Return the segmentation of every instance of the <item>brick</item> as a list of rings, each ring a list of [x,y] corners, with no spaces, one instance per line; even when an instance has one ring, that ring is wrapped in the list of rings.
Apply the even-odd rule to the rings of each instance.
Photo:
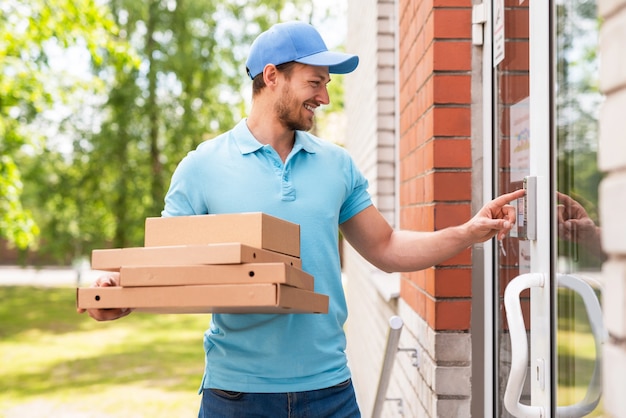
[[[626,7],[621,12],[607,20],[602,26],[600,38],[600,89],[605,93],[626,85],[626,54],[623,53],[626,45]]]
[[[405,301],[411,308],[414,311],[421,317],[425,317],[425,299],[423,293],[420,292],[417,287],[410,282],[403,278],[400,283],[400,295],[403,301]]]
[[[500,102],[504,105],[511,105],[529,97],[529,92],[530,82],[528,73],[523,74],[507,74],[503,76],[500,76],[500,83],[507,86],[500,90]],[[503,132],[509,132],[508,130]],[[508,120],[507,125],[508,127]]]
[[[436,104],[471,104],[471,76],[467,75],[458,75],[436,74],[433,78],[433,93],[434,91],[433,102]]]
[[[393,84],[380,84],[377,86],[377,90],[378,98],[389,99],[395,97],[395,88]]]
[[[626,397],[623,393],[624,376],[626,376],[626,349],[609,343],[605,343],[603,349],[603,359],[604,369],[602,386],[605,390],[603,396],[604,411],[607,416],[614,417],[622,417],[626,408]]]
[[[434,8],[435,7],[471,7],[473,1],[469,0],[433,0],[432,4]]]
[[[529,7],[520,8],[519,4],[515,4],[515,8],[509,9],[505,9],[505,22],[507,22],[506,31],[506,35],[507,39],[529,39]]]
[[[471,297],[471,287],[472,283],[471,268],[463,268],[443,269],[439,268],[434,271],[432,275],[426,276],[427,283],[425,287],[428,293],[435,297]]]
[[[435,41],[433,49],[433,69],[436,71],[471,71],[471,41]]]
[[[603,292],[604,320],[605,326],[608,332],[615,337],[621,339],[626,339],[626,262],[620,261],[609,261],[603,265],[602,273],[606,284]]]
[[[471,38],[472,26],[471,22],[472,14],[471,9],[451,9],[441,8],[433,10],[434,28],[434,37],[440,39],[458,39],[462,38],[469,39]]]
[[[400,215],[400,227],[405,228],[414,229],[422,231],[430,231],[434,230],[434,218],[432,214],[433,208],[429,205],[427,206],[410,206],[403,209]]]
[[[471,371],[470,367],[447,367],[437,366],[435,372],[435,382],[434,389],[437,395],[458,396],[471,396]],[[438,416],[451,416],[449,415],[442,415],[442,412],[438,409]],[[438,407],[444,407],[444,405],[438,405]]]
[[[469,107],[436,107],[433,112],[434,118],[434,124],[433,135],[445,137],[469,137],[471,134],[471,111]]]
[[[435,69],[435,43],[430,43],[429,41],[428,45],[424,45],[423,54],[419,59],[419,61],[411,68],[415,68],[415,73],[417,86],[422,86],[427,79],[432,76],[433,72]],[[413,50],[408,53],[417,53]]]
[[[437,139],[431,142],[433,157],[433,168],[472,168],[471,140],[458,140],[454,139],[450,140],[446,139]]]
[[[433,108],[431,108],[419,119],[418,124],[418,134],[416,138],[418,140],[418,144],[421,144],[427,141],[435,135],[435,126],[440,124],[435,122],[435,118],[440,117],[435,113]],[[444,134],[438,134],[436,135],[447,136]]]
[[[415,283],[421,288],[430,296],[434,296],[435,290],[434,284],[435,282],[435,268],[431,268],[423,270],[414,273],[414,278],[411,280]]]
[[[439,266],[454,266],[454,267],[462,265],[463,266],[471,265],[472,261],[471,250],[468,248],[455,256],[439,264]]]
[[[393,2],[388,2],[388,3],[380,1],[378,1],[377,16],[392,16],[394,13],[395,8]]]
[[[393,51],[395,46],[395,39],[393,35],[394,34],[381,34],[377,37],[378,43],[378,50],[380,51],[382,50]]]
[[[519,41],[517,42],[507,42],[505,45],[505,57],[500,66],[501,71],[529,71],[529,41]]]
[[[439,331],[445,330],[450,331],[455,330],[460,331],[469,330],[470,326],[471,300],[446,300],[433,302],[427,299],[427,315],[430,313],[433,317],[427,319],[432,328]],[[431,313],[431,308],[434,308]]]
[[[425,315],[423,315],[424,318],[429,327],[437,331],[436,322],[436,301],[430,297],[425,300]]]
[[[433,416],[442,417],[471,417],[471,404],[470,399],[466,398],[460,399],[441,398],[436,401],[435,411],[433,411]]]
[[[472,360],[471,341],[471,334],[463,332],[458,333],[436,333],[435,335],[434,352],[435,350],[439,362],[469,362]]]
[[[434,200],[439,202],[444,201],[448,201],[471,200],[471,172],[436,172],[432,174],[432,178],[434,193]],[[458,216],[455,216],[455,219],[450,220],[451,223],[445,222],[446,225],[459,224],[453,221],[458,220]],[[467,219],[463,213],[463,220],[467,220]]]
[[[626,179],[626,172],[609,176],[602,180],[599,191],[600,201],[600,225],[611,225],[611,227],[602,229],[602,247],[607,253],[626,254],[626,241],[624,238],[626,235],[626,219],[624,216],[624,209],[626,206]]]
[[[393,130],[395,126],[395,120],[392,116],[386,115],[385,115],[377,117],[378,124],[377,124],[379,129],[388,130]]]
[[[626,153],[623,151],[624,147],[624,139],[623,135],[624,125],[624,109],[626,109],[626,88],[616,93],[610,94],[605,100],[600,112],[600,136],[598,154],[598,162],[600,170],[605,171],[622,169],[626,168]]]

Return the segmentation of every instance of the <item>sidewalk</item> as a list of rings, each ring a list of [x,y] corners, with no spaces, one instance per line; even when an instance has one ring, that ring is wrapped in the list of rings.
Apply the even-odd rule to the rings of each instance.
[[[13,266],[0,266],[0,286],[14,286],[19,285],[49,287],[67,287],[88,286],[98,277],[104,273],[101,271],[95,271],[88,268],[80,270],[73,269],[69,267],[44,267],[40,268]]]

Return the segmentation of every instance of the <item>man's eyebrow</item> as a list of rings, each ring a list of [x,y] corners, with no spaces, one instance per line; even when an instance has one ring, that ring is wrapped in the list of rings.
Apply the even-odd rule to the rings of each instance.
[[[322,75],[314,75],[311,77],[318,80],[321,82],[326,81],[326,84],[330,82],[331,80],[330,76],[327,77]]]

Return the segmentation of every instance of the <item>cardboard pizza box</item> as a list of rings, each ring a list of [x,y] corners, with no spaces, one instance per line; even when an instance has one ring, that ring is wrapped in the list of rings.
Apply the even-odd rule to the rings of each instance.
[[[155,266],[209,264],[228,264],[281,262],[297,268],[301,268],[301,259],[296,257],[252,247],[238,243],[224,243],[222,244],[188,245],[149,247],[136,247],[92,250],[91,268],[95,270],[119,271],[122,266]]]
[[[131,308],[136,311],[156,313],[327,313],[329,298],[325,295],[280,284],[236,284],[232,285],[202,285],[154,287],[93,287],[77,289],[77,308],[88,309]]]
[[[270,283],[283,284],[312,291],[314,290],[314,280],[313,276],[297,268],[289,266],[283,263],[247,263],[243,264],[217,265],[153,266],[140,266],[134,267],[122,266],[120,270],[119,285],[125,287],[154,286],[200,285],[217,284],[247,284]]]
[[[219,214],[168,217],[148,217],[145,222],[145,247],[180,245],[189,245],[237,242],[254,247],[298,257],[300,256],[300,225],[289,222],[260,212],[251,212],[253,213]]]

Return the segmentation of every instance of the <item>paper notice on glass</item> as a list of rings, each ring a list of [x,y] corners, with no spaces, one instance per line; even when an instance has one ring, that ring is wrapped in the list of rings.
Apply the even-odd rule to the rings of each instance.
[[[504,4],[504,0],[495,0],[493,3],[494,10],[493,11],[493,66],[495,67],[504,59],[505,53],[505,23]]]
[[[510,121],[510,182],[516,182],[521,181],[530,174],[530,124],[529,99],[528,97],[510,106]]]

